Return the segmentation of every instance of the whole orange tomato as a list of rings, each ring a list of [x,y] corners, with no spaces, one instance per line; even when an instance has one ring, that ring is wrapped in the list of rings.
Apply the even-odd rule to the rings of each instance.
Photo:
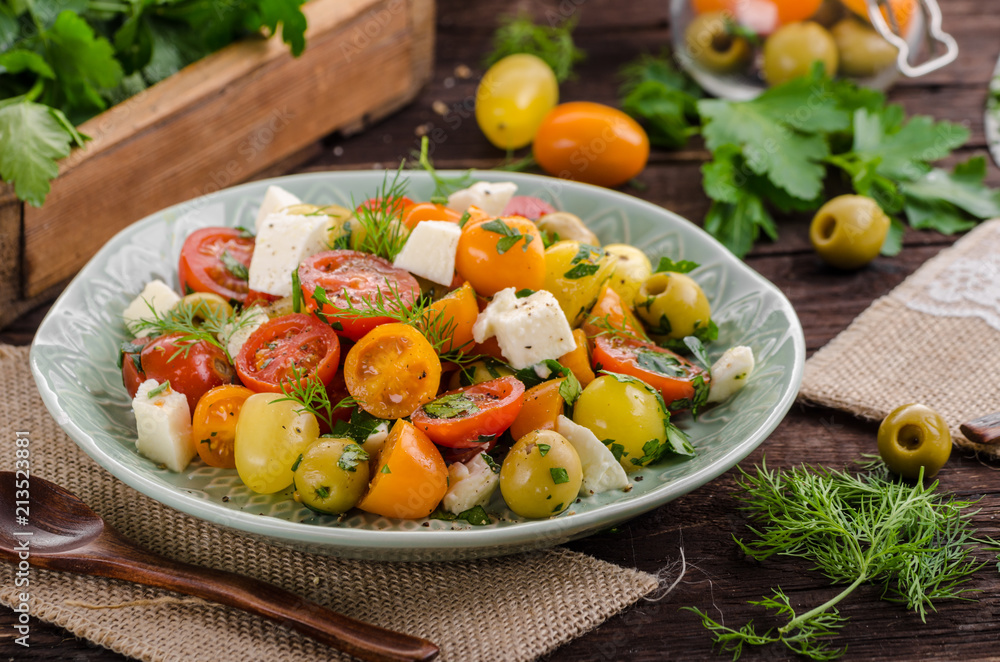
[[[463,228],[459,241],[456,257],[456,270],[461,278],[467,280],[479,295],[489,297],[506,288],[539,290],[543,288],[545,276],[545,259],[543,243],[537,226],[530,220],[516,216],[467,223]]]
[[[723,11],[731,13],[742,22],[752,25],[758,24],[749,18],[754,14],[775,13],[778,25],[805,20],[815,15],[822,4],[822,0],[693,0],[692,5],[697,13],[702,13]],[[865,6],[865,0],[854,0],[861,6]],[[852,5],[850,1],[844,0],[845,4]]]
[[[916,0],[889,0],[889,5],[891,8],[903,34],[905,35],[909,24],[917,10],[917,4]],[[843,4],[847,6],[851,11],[869,21],[867,4],[865,0],[842,0]],[[887,11],[884,7],[882,10],[883,15],[891,25]]]
[[[572,102],[558,105],[544,119],[536,135],[533,148],[534,158],[545,171],[556,176],[608,187],[619,185],[633,178],[642,171],[648,160],[650,148],[647,134],[637,122],[621,111],[601,104],[590,102]]]

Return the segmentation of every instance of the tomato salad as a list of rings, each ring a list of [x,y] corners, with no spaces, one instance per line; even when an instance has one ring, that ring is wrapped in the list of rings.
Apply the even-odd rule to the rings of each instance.
[[[321,513],[343,513],[353,508],[393,518],[438,517],[485,525],[497,489],[510,510],[528,519],[559,515],[578,497],[631,488],[628,475],[664,457],[693,455],[695,449],[670,417],[694,414],[740,389],[754,367],[748,347],[731,348],[712,366],[703,347],[717,336],[707,299],[689,272],[698,265],[663,258],[655,268],[641,251],[625,244],[602,246],[578,217],[537,198],[517,196],[514,183],[478,182],[425,202],[408,199],[398,176],[354,209],[306,204],[276,185],[268,189],[254,228],[204,228],[187,237],[177,265],[182,295],[160,281],[151,282],[124,312],[125,325],[135,338],[122,347],[123,382],[133,400],[139,452],[174,471],[184,471],[192,460],[235,471],[248,488],[263,495],[291,490],[294,499]]]

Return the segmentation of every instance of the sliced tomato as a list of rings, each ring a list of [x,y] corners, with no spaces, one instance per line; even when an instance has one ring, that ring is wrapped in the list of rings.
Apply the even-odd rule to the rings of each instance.
[[[420,222],[428,220],[453,222],[457,224],[463,215],[441,204],[428,202],[412,204],[403,211],[402,221],[410,230],[414,229]]]
[[[593,341],[592,363],[596,372],[601,370],[633,376],[642,380],[659,391],[668,407],[675,402],[693,399],[696,393],[695,380],[700,377],[705,386],[709,385],[709,376],[706,371],[676,353],[648,342],[614,336],[597,336]]]
[[[319,253],[303,261],[298,269],[303,295],[310,313],[314,313],[350,339],[357,341],[375,327],[395,321],[387,316],[361,317],[350,313],[348,303],[357,309],[365,309],[381,294],[386,308],[410,307],[420,294],[419,284],[409,272],[394,267],[387,260],[370,254],[347,250],[334,250]]]
[[[200,398],[211,388],[233,382],[235,374],[223,350],[217,346],[204,341],[192,343],[185,341],[180,334],[169,334],[150,341],[142,350],[140,356],[141,368],[147,379],[153,379],[160,383],[169,381],[172,389],[185,395],[189,404],[189,411],[193,412]]]
[[[438,445],[453,448],[469,448],[490,440],[507,430],[517,417],[521,409],[525,386],[513,376],[507,376],[448,392],[423,405],[412,414],[411,419],[416,426],[423,431]]]
[[[413,200],[405,196],[401,196],[390,200],[391,204],[386,206],[390,217],[401,217],[408,208],[416,204]],[[379,210],[383,205],[382,198],[370,198],[357,206],[357,211],[364,209],[375,211]]]
[[[255,245],[254,237],[240,230],[224,227],[211,227],[198,230],[187,237],[181,251],[178,274],[182,291],[188,293],[192,291],[215,293],[228,300],[245,301],[249,290],[247,274]]]
[[[648,338],[641,323],[633,312],[631,307],[626,305],[616,291],[607,284],[601,289],[597,301],[591,310],[590,314],[581,326],[588,338],[605,335],[622,335],[629,336],[646,341]]]
[[[123,379],[123,383],[128,393],[130,398],[134,398],[140,386],[147,378],[142,369],[140,356],[142,348],[149,342],[150,337],[135,338],[129,343],[123,344],[120,359]]]
[[[248,292],[244,301],[244,305],[248,306],[256,304],[261,305],[267,305],[282,298],[281,296],[268,294],[268,293],[250,289]]]
[[[463,463],[472,459],[476,456],[482,453],[488,453],[497,444],[497,438],[492,439],[492,440],[466,448],[457,448],[439,447],[444,461],[449,465],[456,463]]]
[[[235,433],[240,411],[244,403],[254,392],[247,388],[235,385],[223,385],[211,389],[201,397],[194,411],[192,425],[192,434],[198,454],[205,463],[212,467],[236,469],[234,450]]]
[[[521,216],[536,222],[542,215],[553,213],[557,211],[551,204],[539,198],[532,196],[513,196],[508,202],[501,215],[504,216]]]
[[[331,381],[338,366],[340,355],[340,344],[337,336],[330,327],[310,316],[301,313],[282,316],[270,320],[253,332],[243,346],[235,360],[237,372],[244,385],[258,392],[281,392],[281,384],[294,381],[296,372],[300,372],[303,379],[317,378],[325,385]]]

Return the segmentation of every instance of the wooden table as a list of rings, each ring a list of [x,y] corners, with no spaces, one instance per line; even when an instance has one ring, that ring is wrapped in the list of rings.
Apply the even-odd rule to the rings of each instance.
[[[673,593],[658,602],[643,601],[554,653],[553,660],[682,660],[711,658],[711,639],[696,617],[678,608],[695,605],[736,627],[761,614],[746,605],[780,584],[798,606],[817,606],[837,592],[804,563],[779,561],[758,563],[743,559],[731,537],[745,534],[745,521],[735,510],[732,471],[699,490],[617,528],[569,545],[574,549],[614,563],[650,572],[673,571],[682,548],[688,569]],[[469,112],[496,15],[527,8],[541,18],[579,16],[577,43],[589,53],[576,78],[562,86],[562,100],[592,100],[615,105],[618,67],[645,51],[660,51],[669,41],[668,0],[563,0],[469,3],[462,0],[439,0],[437,65],[433,80],[413,105],[350,140],[334,136],[314,146],[314,157],[293,172],[396,166],[419,143],[418,133],[428,133],[435,144],[433,158],[439,167],[492,167],[502,157],[482,136]],[[824,268],[809,248],[806,224],[802,218],[782,221],[780,242],[761,244],[746,261],[785,292],[800,316],[810,354],[822,347],[879,296],[890,290],[954,239],[927,232],[907,232],[904,253],[849,275]],[[982,590],[978,602],[942,602],[925,624],[900,606],[879,601],[879,589],[865,586],[840,606],[850,619],[838,643],[849,646],[848,659],[982,659],[998,657],[995,619],[1000,607],[1000,575],[991,563],[977,574],[971,586]],[[997,56],[1000,13],[995,0],[941,0],[946,26],[962,47],[959,60],[944,71],[898,84],[890,96],[909,111],[965,123],[973,130],[970,146],[955,156],[956,161],[984,151],[983,112],[987,83]],[[784,467],[803,462],[841,467],[875,447],[875,425],[858,422],[846,414],[796,405],[772,436],[742,464],[749,468],[766,454],[769,466]],[[694,219],[702,219],[708,203],[701,191],[699,166],[707,155],[697,144],[678,152],[657,151],[639,180],[646,186],[624,190]],[[0,657],[29,660],[123,660],[58,628],[34,621],[30,650],[13,645],[12,616],[6,610],[0,617]],[[957,452],[940,475],[943,489],[983,500],[976,520],[983,534],[996,535],[1000,495],[997,468]],[[28,315],[0,335],[4,342],[28,343],[45,310]],[[744,659],[785,659],[783,648],[749,652]],[[473,68],[473,78],[462,78],[456,71],[461,64]],[[1000,186],[1000,172],[991,164],[988,181]],[[436,113],[437,101],[447,105],[447,117]]]

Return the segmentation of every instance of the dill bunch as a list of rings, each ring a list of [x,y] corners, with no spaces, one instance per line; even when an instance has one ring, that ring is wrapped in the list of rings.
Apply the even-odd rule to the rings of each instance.
[[[524,53],[535,55],[544,61],[552,68],[558,82],[562,83],[571,76],[573,66],[585,57],[585,53],[574,45],[572,34],[577,22],[574,16],[558,25],[536,25],[529,15],[517,15],[503,19],[493,38],[493,50],[485,60],[485,65],[489,67],[501,59],[513,54]]]
[[[758,633],[752,621],[737,630],[722,625],[697,608],[684,608],[699,615],[705,627],[712,631],[715,643],[738,660],[745,645],[753,646],[780,643],[796,653],[817,660],[835,660],[847,651],[831,642],[847,619],[835,607],[859,586],[866,583],[883,587],[883,599],[904,604],[924,619],[937,600],[965,598],[973,590],[962,586],[981,565],[974,554],[980,543],[971,522],[973,503],[937,493],[937,481],[925,487],[922,473],[915,485],[897,481],[879,459],[867,455],[861,475],[806,465],[786,470],[770,471],[763,462],[754,475],[742,471],[737,482],[742,509],[750,515],[754,541],[736,541],[743,552],[757,561],[777,556],[806,559],[834,584],[848,586],[831,599],[799,616],[779,587],[772,596],[749,602],[788,620],[784,625]]]

